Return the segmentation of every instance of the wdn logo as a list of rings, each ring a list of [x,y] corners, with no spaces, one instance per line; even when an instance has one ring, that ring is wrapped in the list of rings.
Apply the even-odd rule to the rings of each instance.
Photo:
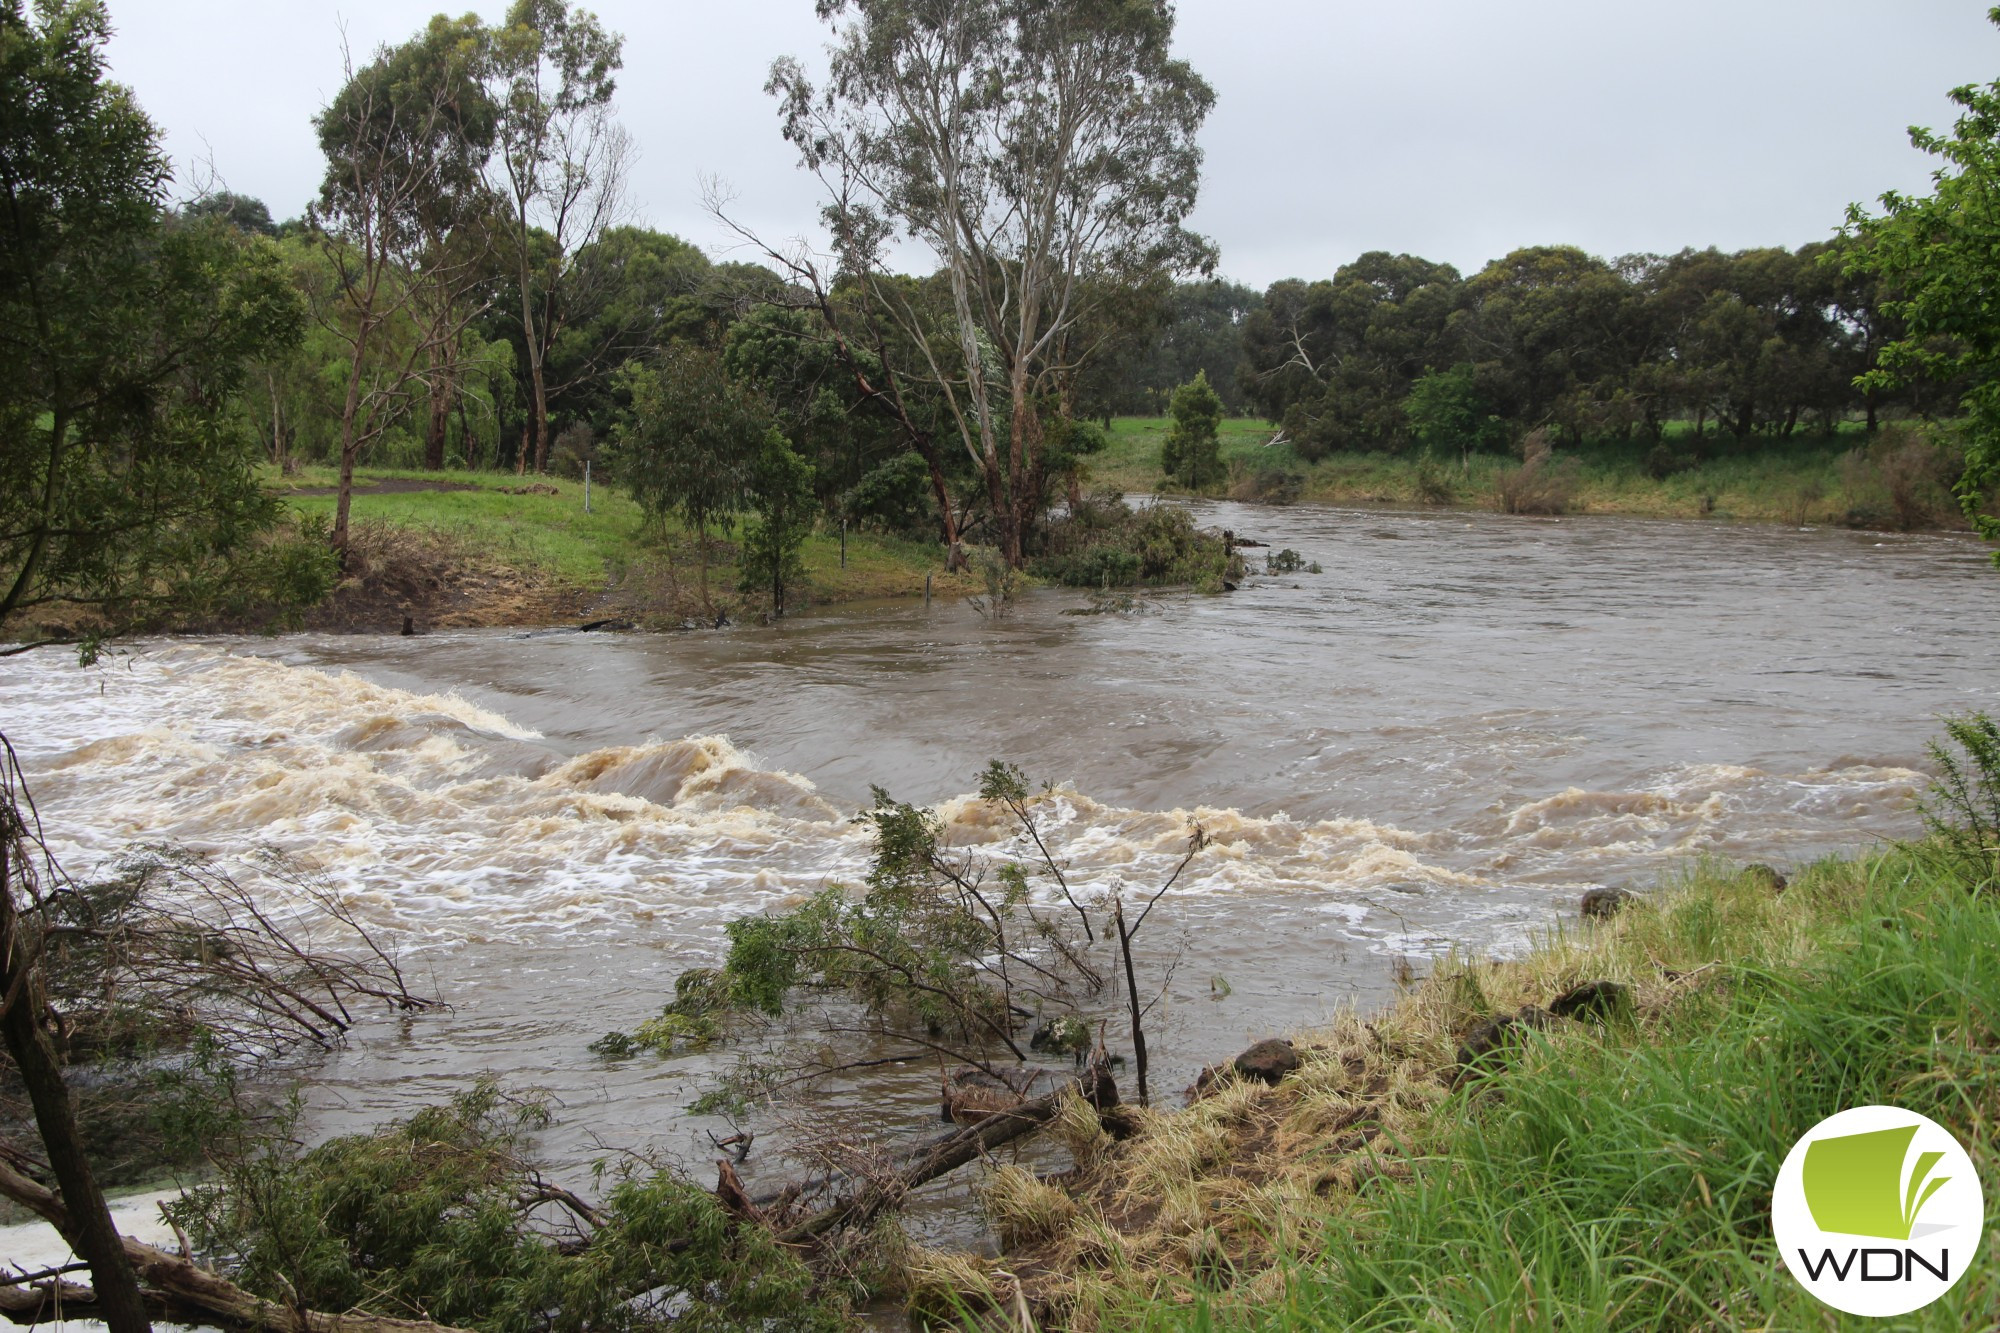
[[[1985,1219],[1983,1194],[1971,1160],[1951,1134],[1927,1118],[1891,1107],[1862,1107],[1823,1120],[1794,1146],[1779,1173],[1773,1200],[1773,1230],[1788,1269],[1816,1298],[1848,1314],[1883,1317],[1905,1314],[1930,1304],[1947,1293],[1977,1256]]]

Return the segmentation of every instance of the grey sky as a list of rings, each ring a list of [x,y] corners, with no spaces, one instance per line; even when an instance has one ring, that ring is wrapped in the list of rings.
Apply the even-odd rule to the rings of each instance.
[[[1986,22],[1984,0],[1512,0],[1180,0],[1179,48],[1216,87],[1219,104],[1203,135],[1208,161],[1197,225],[1221,244],[1223,273],[1260,287],[1282,276],[1320,277],[1369,248],[1407,251],[1472,269],[1518,245],[1569,242],[1603,255],[1707,245],[1799,244],[1829,234],[1849,202],[1927,184],[1928,163],[1907,146],[1906,126],[1949,124],[1948,87],[2000,77],[2000,33]],[[321,172],[308,119],[339,85],[341,24],[357,55],[410,35],[439,7],[497,18],[505,0],[445,5],[392,0],[113,0],[112,67],[164,129],[177,166],[207,158],[231,188],[263,198],[279,218],[299,212]],[[808,230],[818,202],[783,141],[761,83],[775,55],[816,56],[824,40],[810,0],[597,0],[594,9],[628,40],[618,106],[642,153],[632,182],[636,219],[716,250],[725,240],[698,204],[700,178],[724,177],[743,217],[776,238]]]

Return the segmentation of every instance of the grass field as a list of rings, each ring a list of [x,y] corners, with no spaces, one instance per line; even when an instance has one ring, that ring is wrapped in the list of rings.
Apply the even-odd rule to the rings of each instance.
[[[622,489],[592,485],[587,513],[581,481],[485,473],[364,469],[357,472],[351,522],[412,537],[467,567],[497,568],[540,591],[552,614],[614,613],[642,620],[676,619],[708,605],[735,615],[749,604],[740,593],[731,533],[711,533],[708,595],[702,596],[694,535],[677,523],[652,524]],[[968,590],[965,578],[945,575],[938,546],[872,533],[850,532],[843,566],[839,532],[815,532],[803,548],[807,577],[790,604],[922,595],[927,574],[943,596]],[[332,517],[337,477],[332,468],[308,468],[274,481],[302,514]],[[494,600],[498,624],[522,605],[518,597]],[[458,614],[454,623],[485,623],[475,605]]]

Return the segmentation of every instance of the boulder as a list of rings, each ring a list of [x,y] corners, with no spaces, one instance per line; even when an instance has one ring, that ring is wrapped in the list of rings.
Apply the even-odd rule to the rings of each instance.
[[[1518,1043],[1523,1029],[1546,1029],[1556,1017],[1547,1010],[1531,1005],[1524,1007],[1514,1014],[1497,1016],[1478,1024],[1467,1034],[1458,1051],[1458,1075],[1461,1079],[1470,1075],[1479,1062]]]
[[[1547,1011],[1559,1018],[1601,1021],[1630,1006],[1630,988],[1620,983],[1600,980],[1584,983],[1569,989],[1550,1002]]]
[[[1275,1086],[1286,1076],[1298,1068],[1300,1061],[1292,1040],[1275,1038],[1258,1042],[1237,1056],[1232,1063],[1232,1068],[1242,1078],[1261,1081],[1270,1086]]]
[[[1630,905],[1637,896],[1625,890],[1609,887],[1599,887],[1587,891],[1582,897],[1580,907],[1582,916],[1587,919],[1609,919]]]

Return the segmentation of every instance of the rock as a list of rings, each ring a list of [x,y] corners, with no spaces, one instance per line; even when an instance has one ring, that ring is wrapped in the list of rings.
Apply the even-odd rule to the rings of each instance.
[[[1609,919],[1629,906],[1636,896],[1628,891],[1607,887],[1590,889],[1583,895],[1580,906],[1582,916],[1587,919]]]
[[[1277,1038],[1260,1041],[1237,1056],[1232,1063],[1233,1070],[1242,1078],[1259,1080],[1270,1086],[1275,1086],[1286,1076],[1298,1068],[1300,1061],[1292,1040]]]
[[[1566,991],[1550,1002],[1547,1010],[1556,1017],[1580,1020],[1588,1019],[1600,1021],[1630,1006],[1630,989],[1623,984],[1601,980],[1581,984]]]
[[[633,630],[635,626],[633,622],[625,619],[612,618],[589,622],[576,627],[579,633],[604,632],[625,632]]]
[[[1480,1023],[1468,1033],[1458,1052],[1459,1078],[1467,1077],[1479,1062],[1511,1045],[1518,1044],[1522,1029],[1546,1029],[1554,1020],[1554,1015],[1542,1008],[1530,1005],[1524,1007],[1515,1014],[1498,1016]]]
[[[1773,894],[1781,894],[1788,888],[1788,880],[1786,876],[1773,867],[1762,863],[1746,866],[1741,873],[1741,878],[1754,884],[1765,888]]]

